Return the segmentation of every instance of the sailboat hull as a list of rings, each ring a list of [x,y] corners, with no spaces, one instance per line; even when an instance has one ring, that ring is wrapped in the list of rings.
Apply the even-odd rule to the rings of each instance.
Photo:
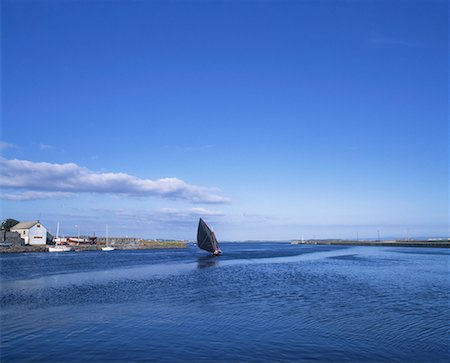
[[[68,252],[72,251],[72,248],[70,246],[60,245],[56,245],[54,246],[48,247],[49,252]]]

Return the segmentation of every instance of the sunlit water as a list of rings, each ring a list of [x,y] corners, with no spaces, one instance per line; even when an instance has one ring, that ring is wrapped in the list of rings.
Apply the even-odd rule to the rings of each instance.
[[[1,362],[229,362],[284,362],[449,362],[449,325],[450,317],[449,250],[421,248],[306,246],[276,243],[222,244],[224,255],[215,259],[196,249],[96,252],[40,253],[1,255]]]

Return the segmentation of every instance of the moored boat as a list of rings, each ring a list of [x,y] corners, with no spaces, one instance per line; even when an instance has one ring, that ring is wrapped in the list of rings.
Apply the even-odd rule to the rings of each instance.
[[[68,252],[72,250],[70,246],[66,244],[68,239],[59,237],[59,221],[57,224],[57,228],[56,237],[53,239],[54,245],[48,247],[49,252]]]
[[[111,251],[115,250],[115,248],[109,245],[108,230],[108,225],[106,225],[106,246],[101,248],[103,252],[104,251]]]
[[[72,248],[70,246],[58,244],[53,245],[55,246],[49,246],[48,248],[49,252],[68,252],[72,251]]]

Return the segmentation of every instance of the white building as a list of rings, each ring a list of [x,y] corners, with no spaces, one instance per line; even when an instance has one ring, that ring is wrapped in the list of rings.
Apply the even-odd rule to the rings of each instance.
[[[21,222],[11,228],[11,232],[17,232],[24,241],[26,245],[45,245],[47,240],[47,229],[38,221],[31,221],[29,222]]]

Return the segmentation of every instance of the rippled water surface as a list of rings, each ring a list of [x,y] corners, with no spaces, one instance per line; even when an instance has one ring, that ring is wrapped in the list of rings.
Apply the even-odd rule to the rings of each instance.
[[[187,362],[284,361],[307,362],[449,362],[449,326],[450,316],[449,251],[444,249],[376,247],[307,246],[276,243],[222,243],[225,254],[218,258],[211,257],[193,247],[181,250],[166,250],[13,254],[0,256],[1,268],[1,362]]]

